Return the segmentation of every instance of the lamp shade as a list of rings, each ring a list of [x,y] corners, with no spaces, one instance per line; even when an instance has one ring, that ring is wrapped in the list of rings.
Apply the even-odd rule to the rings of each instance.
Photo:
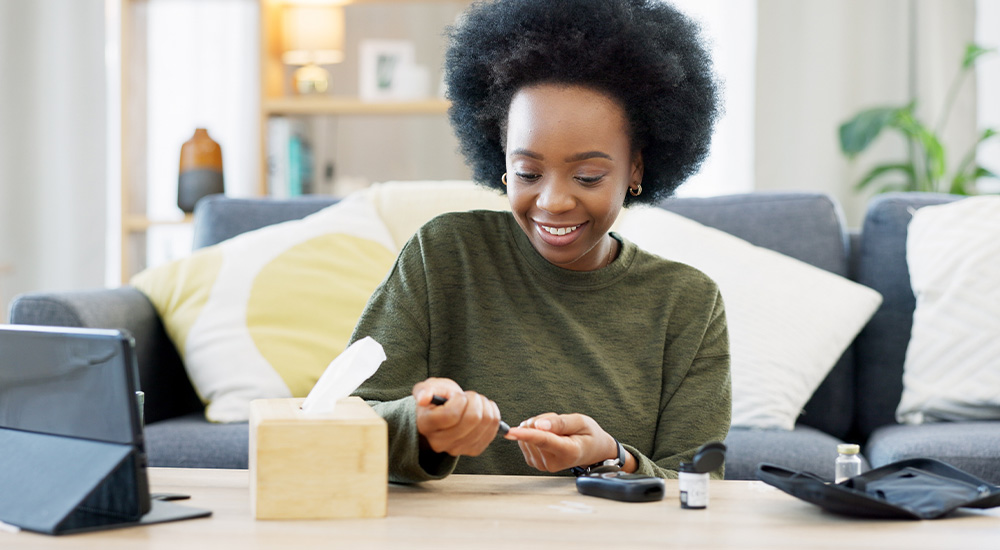
[[[344,46],[345,24],[343,7],[338,5],[312,4],[286,4],[283,9],[283,62],[290,65],[323,64],[340,63],[344,57]]]

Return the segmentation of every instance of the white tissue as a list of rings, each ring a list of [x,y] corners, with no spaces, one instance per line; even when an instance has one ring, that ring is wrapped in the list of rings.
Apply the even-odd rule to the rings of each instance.
[[[385,353],[381,345],[371,337],[365,337],[352,344],[330,363],[300,407],[305,413],[326,414],[333,412],[337,401],[348,396],[375,373],[386,357]]]
[[[0,531],[11,533],[17,533],[21,531],[20,527],[0,521]]]

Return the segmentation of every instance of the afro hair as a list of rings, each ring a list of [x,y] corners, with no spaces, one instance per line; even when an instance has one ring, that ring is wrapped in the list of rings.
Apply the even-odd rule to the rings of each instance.
[[[451,106],[448,114],[463,153],[477,183],[504,191],[500,176],[505,172],[504,133],[511,99],[521,88],[538,83],[581,85],[607,94],[621,105],[628,120],[632,150],[642,151],[644,168],[643,193],[637,197],[626,195],[626,206],[631,202],[655,203],[670,196],[683,181],[696,172],[709,151],[713,126],[719,113],[718,90],[710,58],[696,23],[662,0],[500,0],[477,2],[468,9],[457,24],[449,29],[449,43],[445,64],[445,77]]]

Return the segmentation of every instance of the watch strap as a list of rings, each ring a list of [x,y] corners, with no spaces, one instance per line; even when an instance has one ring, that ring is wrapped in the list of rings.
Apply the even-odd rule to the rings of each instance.
[[[613,438],[617,448],[617,457],[598,462],[585,467],[580,466],[572,467],[571,470],[577,477],[594,473],[600,473],[617,471],[622,469],[625,464],[625,451],[624,447],[618,440]]]

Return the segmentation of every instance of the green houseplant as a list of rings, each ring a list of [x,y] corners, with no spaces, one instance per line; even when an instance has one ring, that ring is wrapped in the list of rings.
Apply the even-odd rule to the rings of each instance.
[[[839,127],[840,150],[851,160],[864,150],[885,130],[892,130],[900,133],[907,142],[909,154],[907,160],[880,164],[867,172],[854,186],[859,191],[878,183],[877,192],[900,191],[927,191],[967,195],[976,193],[975,183],[981,178],[995,178],[999,176],[976,163],[976,151],[981,143],[996,136],[998,132],[992,128],[985,129],[952,172],[947,171],[945,148],[939,136],[946,123],[957,94],[965,78],[979,57],[995,51],[970,43],[966,49],[960,69],[950,87],[936,126],[931,127],[918,118],[915,111],[917,102],[913,101],[903,106],[876,107],[862,111]]]

